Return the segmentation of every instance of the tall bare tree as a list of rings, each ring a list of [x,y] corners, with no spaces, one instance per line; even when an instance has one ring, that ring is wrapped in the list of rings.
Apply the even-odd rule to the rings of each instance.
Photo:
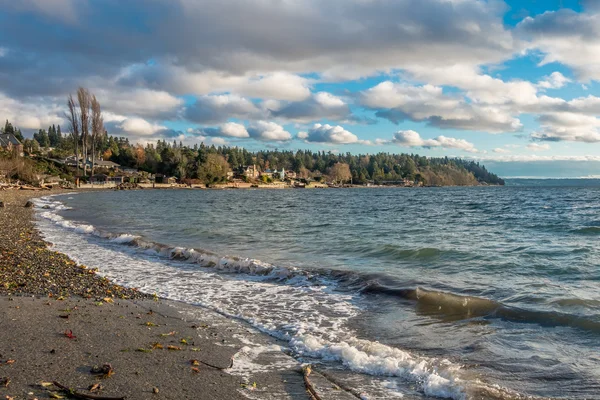
[[[87,170],[88,154],[89,144],[88,140],[90,135],[89,136],[90,124],[90,111],[91,103],[90,94],[88,90],[82,87],[80,87],[77,92],[77,94],[80,112],[80,123],[82,142],[82,149],[84,161],[84,176],[87,176]]]
[[[100,104],[95,95],[93,95],[91,102],[91,108],[92,114],[91,123],[92,133],[91,137],[92,145],[92,165],[91,173],[93,176],[94,171],[96,152],[96,146],[98,143],[104,132],[103,118]]]
[[[70,129],[72,138],[74,143],[75,152],[76,170],[79,175],[79,145],[80,131],[78,109],[77,105],[75,102],[72,95],[69,95],[67,105],[68,103],[69,114],[67,115],[70,125]]]

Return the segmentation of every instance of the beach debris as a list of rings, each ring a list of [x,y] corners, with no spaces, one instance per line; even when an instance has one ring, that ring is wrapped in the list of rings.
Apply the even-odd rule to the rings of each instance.
[[[314,387],[311,383],[309,379],[309,377],[312,371],[311,365],[307,365],[302,368],[305,386],[308,392],[312,399],[317,400],[322,400],[322,399],[318,394]]]
[[[68,319],[69,319],[69,315],[67,314],[63,315],[59,315],[59,318]]]
[[[199,366],[200,364],[200,362],[196,359],[192,359],[191,361],[190,359],[190,364],[193,366]]]
[[[257,388],[257,384],[258,383],[254,382],[251,384],[242,383],[241,386],[242,387],[249,390],[256,390]]]
[[[61,389],[65,394],[72,398],[80,399],[85,400],[125,400],[125,396],[117,397],[107,397],[82,393],[78,392],[73,389],[63,385],[55,381],[52,383],[57,387]],[[56,398],[64,398],[62,397],[53,397]]]
[[[182,348],[178,346],[170,345],[168,345],[167,348],[168,350],[177,351],[183,350],[182,349]]]
[[[153,394],[157,394],[159,393],[159,389],[157,387],[153,387],[153,388],[152,390]]]
[[[0,378],[0,387],[4,387],[7,388],[11,381],[12,380],[8,377],[4,377]]]
[[[53,383],[51,382],[47,382],[43,381],[39,383],[41,384],[40,385],[43,387],[49,387],[53,385]]]
[[[154,323],[149,321],[150,322],[147,322],[143,325],[150,327],[154,327],[158,326],[158,325]]]
[[[91,373],[96,374],[102,374],[103,379],[104,378],[108,378],[114,374],[115,373],[113,367],[109,364],[105,364],[101,366],[95,366],[91,369]]]
[[[149,353],[153,352],[152,351],[152,349],[140,348],[139,348],[135,350],[138,352]]]
[[[50,398],[57,399],[62,399],[65,397],[55,392],[49,392],[48,394]]]
[[[90,385],[91,386],[87,389],[91,392],[101,391],[104,387],[99,383],[97,383]]]
[[[174,331],[171,331],[171,332],[164,334],[160,334],[161,337],[173,336],[178,332]]]
[[[200,372],[199,368],[195,367],[191,367],[191,370],[195,373],[200,373]]]
[[[75,339],[76,338],[75,334],[74,336],[72,330],[66,330],[64,334],[67,338],[71,339]]]
[[[10,365],[16,362],[14,359],[8,359],[8,360],[4,362],[5,363],[0,362],[0,365]]]
[[[227,367],[219,367],[209,363],[199,360],[193,360],[191,361],[196,361],[204,365],[214,369],[221,370],[221,371],[229,369],[233,367],[233,358],[231,358],[230,361],[230,365]]]
[[[164,348],[162,344],[157,342],[156,342],[152,344],[152,348],[155,349],[162,349]]]

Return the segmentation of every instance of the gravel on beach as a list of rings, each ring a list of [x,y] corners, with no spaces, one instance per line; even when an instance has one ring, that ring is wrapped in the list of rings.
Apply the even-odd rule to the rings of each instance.
[[[26,208],[25,204],[40,192],[10,190],[0,192],[0,199],[5,205],[0,211],[0,295],[40,295],[54,297],[78,296],[97,299],[109,298],[132,299],[150,297],[133,289],[122,287],[111,283],[108,279],[97,276],[94,270],[77,264],[61,253],[54,252],[42,238],[34,226],[32,220],[34,212],[32,208]]]

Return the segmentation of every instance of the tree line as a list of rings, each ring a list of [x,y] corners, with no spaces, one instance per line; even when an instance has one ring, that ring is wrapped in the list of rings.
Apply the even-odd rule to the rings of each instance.
[[[217,183],[227,180],[227,172],[243,166],[256,165],[261,171],[279,169],[296,172],[299,179],[327,179],[341,183],[352,182],[356,184],[373,183],[377,184],[394,183],[405,180],[436,186],[490,184],[503,186],[504,180],[488,171],[485,166],[476,161],[445,157],[429,158],[414,154],[395,154],[382,152],[375,154],[337,154],[332,152],[303,150],[274,150],[250,151],[240,147],[208,146],[203,143],[187,146],[175,141],[158,140],[156,144],[149,143],[145,146],[130,143],[127,138],[111,136],[104,130],[99,102],[87,90],[80,88],[75,99],[70,95],[68,101],[70,125],[70,133],[63,136],[60,126],[36,132],[33,139],[25,139],[24,146],[27,152],[34,153],[41,147],[53,149],[49,156],[55,158],[63,158],[69,155],[79,154],[94,161],[98,157],[115,162],[124,167],[134,168],[154,174],[158,173],[183,179],[197,179],[206,183]],[[86,163],[82,174],[87,175]]]

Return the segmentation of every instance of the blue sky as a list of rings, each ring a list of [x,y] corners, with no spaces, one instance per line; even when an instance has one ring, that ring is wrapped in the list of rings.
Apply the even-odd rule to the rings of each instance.
[[[97,95],[104,109],[106,127],[110,134],[129,137],[131,141],[145,143],[163,139],[193,143],[225,144],[251,148],[309,149],[351,153],[408,152],[432,156],[453,156],[483,160],[502,176],[577,176],[600,175],[600,6],[594,0],[399,0],[395,1],[325,0],[282,1],[132,0],[125,3],[117,0],[0,0],[0,119],[9,119],[31,136],[34,130],[54,124],[64,125],[65,97],[83,85]]]

